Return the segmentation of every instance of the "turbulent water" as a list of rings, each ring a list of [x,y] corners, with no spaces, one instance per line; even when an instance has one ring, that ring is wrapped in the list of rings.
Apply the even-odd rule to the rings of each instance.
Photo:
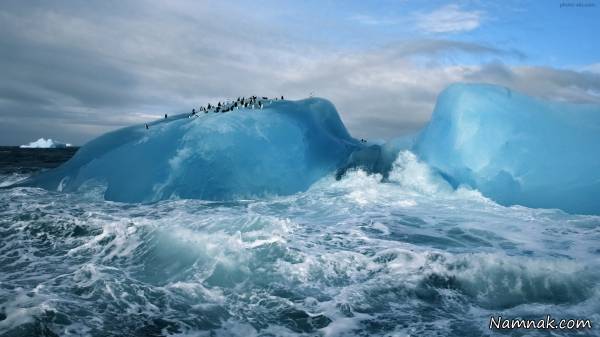
[[[0,190],[0,336],[444,336],[599,335],[600,309],[600,216],[569,215],[561,211],[500,206],[471,190],[453,190],[410,152],[401,152],[387,181],[360,171],[349,172],[338,182],[333,175],[320,180],[307,191],[293,195],[223,203],[194,200],[169,200],[151,204],[125,204],[103,200],[103,186],[88,185],[76,193],[58,193],[36,188],[23,187]],[[513,318],[590,318],[594,328],[568,331],[520,330],[497,331],[488,329],[491,315]],[[2,171],[0,183],[3,187],[28,176],[30,171],[16,169],[14,165]]]

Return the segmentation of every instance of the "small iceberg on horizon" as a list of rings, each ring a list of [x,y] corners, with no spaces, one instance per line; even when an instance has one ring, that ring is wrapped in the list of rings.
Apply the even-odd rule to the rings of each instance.
[[[47,139],[43,138],[39,138],[39,139],[28,144],[18,146],[21,148],[64,148],[71,147],[72,145],[68,143],[64,143],[57,141],[55,141],[50,138]]]

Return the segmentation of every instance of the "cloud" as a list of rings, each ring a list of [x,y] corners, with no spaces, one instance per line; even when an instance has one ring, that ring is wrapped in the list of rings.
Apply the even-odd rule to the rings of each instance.
[[[583,67],[579,67],[581,68],[577,70],[583,71],[587,71],[595,73],[600,73],[600,63],[595,63]]]
[[[0,66],[0,144],[23,144],[42,137],[80,144],[105,131],[171,113],[188,111],[199,105],[241,95],[283,95],[294,99],[305,98],[312,92],[333,102],[353,135],[360,138],[390,138],[418,130],[428,121],[439,92],[452,82],[487,82],[505,85],[539,97],[578,102],[599,102],[600,78],[590,71],[561,70],[544,67],[508,66],[497,60],[523,58],[521,53],[479,43],[441,39],[414,39],[372,49],[348,50],[329,46],[288,31],[270,20],[262,20],[266,9],[256,13],[242,5],[230,6],[224,3],[172,1],[149,6],[145,3],[99,2],[82,4],[75,1],[62,6],[41,2],[34,8],[29,8],[26,2],[15,2],[0,9]],[[471,59],[483,60],[484,65],[462,62]]]
[[[0,135],[0,143],[16,144],[43,135],[80,143],[94,135],[86,134],[85,130],[98,132],[98,124],[103,131],[135,121],[140,122],[150,114],[160,115],[166,111],[170,112],[185,109],[228,96],[247,94],[249,90],[269,88],[268,80],[278,80],[276,68],[285,69],[293,56],[293,49],[272,35],[259,24],[240,19],[231,24],[229,17],[243,18],[246,13],[238,13],[235,7],[213,11],[199,5],[185,2],[174,2],[152,8],[141,7],[132,13],[121,5],[114,9],[116,15],[107,15],[110,10],[97,3],[79,8],[76,4],[65,6],[34,7],[26,10],[17,3],[0,9],[0,64],[4,74],[0,79],[0,117],[3,126],[23,124],[23,128],[32,131],[15,138]],[[46,124],[57,124],[55,128],[41,127]]]
[[[455,33],[471,31],[479,27],[482,21],[484,13],[483,11],[473,10],[469,11],[461,9],[458,5],[450,4],[437,9],[427,14],[417,14],[415,19],[418,28],[428,33]]]
[[[429,13],[418,12],[407,16],[374,16],[362,13],[360,14],[351,15],[348,19],[361,25],[366,26],[397,26],[402,25],[412,27],[416,27],[418,32],[423,32],[428,34],[435,33],[456,33],[472,31],[480,26],[485,16],[485,12],[480,10],[463,10],[459,5],[451,4],[439,8]]]
[[[516,50],[506,50],[480,43],[440,39],[433,39],[419,38],[421,39],[410,40],[402,42],[396,43],[378,51],[400,57],[419,55],[431,57],[436,56],[445,56],[451,54],[469,54],[478,56],[513,57],[519,59],[524,59],[526,55]]]
[[[284,91],[298,93],[311,87],[318,95],[332,99],[353,135],[365,138],[374,137],[391,138],[416,131],[426,124],[433,110],[437,96],[448,85],[455,82],[488,83],[502,85],[538,98],[576,103],[591,103],[600,104],[600,74],[536,66],[508,66],[498,61],[494,61],[481,65],[450,65],[437,63],[439,53],[452,51],[464,45],[439,40],[441,46],[431,47],[437,41],[429,41],[426,48],[402,45],[372,51],[367,53],[341,56],[322,61],[295,81],[286,83]],[[474,53],[503,53],[500,51],[477,48],[469,45],[465,50]],[[421,52],[420,56],[425,58],[414,61],[415,49]],[[416,41],[420,47],[423,41]]]
[[[480,82],[484,81],[506,86],[533,96],[549,100],[580,103],[589,103],[600,104],[600,74],[584,71],[584,72],[567,69],[556,69],[547,67],[535,66],[516,66],[509,68],[501,64],[488,64],[483,66],[475,68],[465,76],[465,81],[471,81]]]

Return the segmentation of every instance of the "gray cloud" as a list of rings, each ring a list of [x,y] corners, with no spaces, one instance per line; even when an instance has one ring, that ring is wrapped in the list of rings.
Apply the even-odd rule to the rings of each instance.
[[[0,82],[0,144],[23,144],[43,136],[79,144],[107,130],[158,117],[164,113],[182,112],[211,101],[243,95],[285,95],[291,98],[304,98],[311,92],[333,101],[353,135],[368,138],[390,138],[417,130],[429,119],[437,94],[450,83],[460,81],[499,83],[540,97],[580,102],[599,102],[600,76],[591,72],[534,67],[509,67],[497,60],[504,59],[521,60],[525,57],[517,51],[505,50],[482,44],[440,39],[416,39],[363,51],[337,49],[306,38],[262,18],[271,14],[262,9],[211,2],[193,3],[182,1],[171,1],[150,6],[144,2],[61,2],[61,6],[45,2],[9,2],[0,9],[0,66],[3,72]],[[460,65],[460,60],[473,56],[487,61],[486,65]]]
[[[550,100],[580,103],[600,103],[600,74],[586,71],[581,72],[572,70],[550,68],[546,67],[521,66],[509,68],[499,63],[492,63],[480,67],[474,68],[465,75],[465,81],[480,82],[484,81],[502,85],[542,98]]]

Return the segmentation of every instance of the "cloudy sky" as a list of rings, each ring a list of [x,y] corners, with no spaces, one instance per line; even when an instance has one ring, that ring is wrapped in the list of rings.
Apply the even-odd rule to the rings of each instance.
[[[1,0],[0,5],[0,145],[20,145],[44,136],[79,145],[108,130],[157,118],[163,114],[189,111],[194,107],[227,98],[255,94],[301,99],[313,94],[333,101],[354,137],[390,138],[419,130],[429,119],[437,94],[451,82],[485,82],[501,84],[541,98],[579,103],[600,103],[600,0],[482,1],[421,1],[413,0],[375,1],[261,1],[23,1]]]

